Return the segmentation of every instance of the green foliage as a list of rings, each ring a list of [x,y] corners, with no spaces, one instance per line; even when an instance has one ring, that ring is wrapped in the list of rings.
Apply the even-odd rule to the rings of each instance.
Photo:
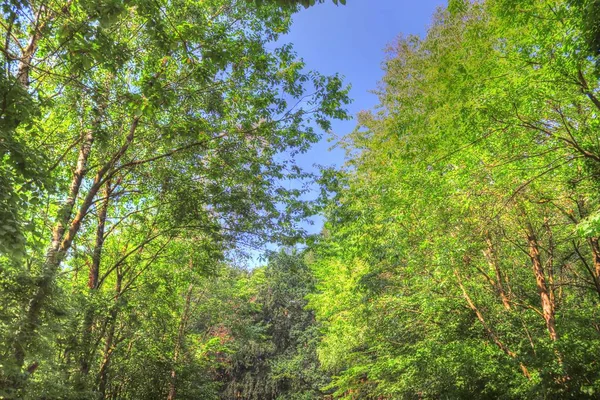
[[[589,355],[597,353],[600,345],[597,323],[600,272],[597,255],[598,169],[600,151],[595,138],[598,110],[595,60],[587,51],[587,28],[578,9],[568,2],[489,1],[483,2],[451,2],[448,9],[440,11],[425,38],[400,38],[390,49],[379,93],[381,105],[376,111],[362,113],[357,130],[345,140],[350,159],[346,172],[324,175],[330,199],[325,230],[312,265],[319,289],[308,298],[325,332],[318,352],[324,367],[335,375],[330,386],[338,399],[465,398],[594,398],[600,378]]]
[[[246,399],[314,399],[322,396],[321,389],[328,383],[328,377],[320,371],[320,364],[317,358],[316,348],[319,338],[319,327],[315,322],[313,312],[305,310],[306,302],[305,298],[313,289],[314,279],[301,254],[280,252],[271,256],[266,267],[254,270],[248,284],[253,288],[249,301],[257,307],[251,315],[247,330],[241,336],[233,334],[235,351],[228,366],[224,370],[225,386],[221,395],[223,399],[237,398]]]
[[[314,124],[327,127],[331,118],[347,118],[348,89],[338,77],[307,70],[290,45],[276,45],[280,35],[288,31],[294,7],[283,7],[273,2],[216,0],[202,1],[91,0],[53,1],[40,2],[11,1],[2,5],[0,73],[0,357],[0,397],[26,399],[51,398],[217,398],[221,389],[216,376],[221,354],[233,351],[231,343],[198,334],[192,325],[197,307],[206,296],[197,290],[210,277],[250,249],[273,243],[294,245],[306,236],[301,223],[314,213],[314,206],[303,199],[304,190],[290,189],[285,181],[313,179],[295,164],[294,155],[308,150],[320,137]]]
[[[289,181],[304,183],[316,178],[297,167],[293,158],[320,139],[316,126],[327,131],[333,119],[347,119],[348,89],[339,77],[307,71],[290,44],[271,49],[289,28],[293,11],[317,4],[317,0],[207,1],[86,0],[31,2],[12,0],[2,5],[0,73],[0,398],[13,399],[439,399],[596,398],[600,392],[600,207],[599,87],[598,74],[598,0],[524,1],[520,0],[452,1],[438,12],[425,38],[401,37],[389,49],[378,93],[381,105],[359,115],[359,126],[340,143],[349,151],[347,168],[322,170],[319,202],[305,201],[306,190],[290,189]],[[322,234],[311,238],[308,249],[272,253],[266,266],[249,271],[239,267],[246,251],[275,243],[290,249],[307,238],[302,222],[322,209],[327,219]]]
[[[1,95],[0,104],[0,219],[0,253],[8,254],[13,257],[21,255],[24,249],[24,242],[22,214],[28,205],[35,205],[37,201],[36,191],[48,184],[48,177],[41,172],[41,167],[45,165],[44,154],[39,152],[34,148],[36,137],[30,137],[22,132],[22,128],[30,128],[31,124],[38,113],[37,105],[33,98],[12,76],[8,75],[6,70],[0,66],[0,91]]]

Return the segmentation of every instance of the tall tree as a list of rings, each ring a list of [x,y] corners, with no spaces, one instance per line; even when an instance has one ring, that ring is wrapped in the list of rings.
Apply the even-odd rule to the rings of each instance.
[[[269,51],[270,44],[288,30],[292,9],[271,3],[258,5],[245,1],[82,1],[10,2],[3,8],[2,23],[4,79],[15,87],[4,112],[19,120],[28,99],[35,99],[40,112],[28,116],[32,124],[12,122],[9,144],[25,139],[50,161],[35,165],[56,187],[18,183],[36,177],[18,170],[19,148],[3,152],[3,169],[20,179],[9,183],[27,208],[16,223],[7,222],[3,232],[13,233],[19,220],[28,221],[21,257],[2,256],[3,317],[2,322],[2,386],[8,388],[6,397],[62,397],[52,387],[75,385],[85,398],[92,390],[104,397],[127,396],[109,382],[115,358],[120,351],[135,351],[135,324],[125,312],[141,291],[140,285],[148,279],[183,246],[199,254],[211,254],[219,260],[240,244],[255,246],[268,241],[293,242],[303,235],[297,223],[312,211],[300,198],[302,191],[286,189],[283,181],[308,178],[294,163],[293,156],[320,138],[312,123],[328,128],[330,118],[344,118],[347,93],[338,76],[326,77],[306,70],[289,45]],[[44,200],[44,207],[32,207],[38,191]],[[64,328],[77,325],[78,338]],[[276,157],[283,152],[292,155],[287,161]],[[2,250],[12,246],[2,239]],[[181,281],[176,291],[189,285]],[[8,192],[10,207],[14,195]]]
[[[588,355],[600,345],[596,321],[598,296],[595,273],[598,147],[594,127],[597,123],[597,78],[594,59],[588,51],[581,11],[569,2],[489,1],[483,2],[453,1],[448,9],[439,12],[426,38],[400,38],[390,49],[380,90],[380,110],[361,114],[359,128],[346,141],[351,156],[349,168],[334,180],[338,191],[331,201],[326,228],[314,267],[320,291],[310,299],[327,332],[319,349],[324,366],[336,375],[331,386],[340,398],[519,398],[540,396],[590,398],[597,394],[599,378]]]

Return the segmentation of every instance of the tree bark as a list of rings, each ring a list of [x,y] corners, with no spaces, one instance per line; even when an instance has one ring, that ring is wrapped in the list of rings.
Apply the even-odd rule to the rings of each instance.
[[[50,293],[53,281],[60,266],[80,228],[84,218],[87,214],[98,192],[104,183],[104,177],[126,152],[133,141],[135,132],[139,122],[139,117],[135,117],[125,141],[121,147],[116,151],[108,162],[96,173],[93,182],[78,211],[74,218],[69,222],[80,187],[82,181],[85,174],[90,151],[94,139],[91,131],[86,134],[86,139],[83,144],[80,153],[67,200],[58,215],[57,222],[53,231],[52,242],[47,254],[46,260],[42,268],[42,276],[39,281],[25,313],[25,317],[21,323],[13,343],[14,353],[17,365],[22,368],[24,361],[26,345],[31,341],[43,305]]]
[[[98,223],[96,231],[96,238],[89,272],[88,287],[90,291],[90,296],[94,296],[98,288],[98,280],[102,250],[104,242],[105,229],[105,225],[110,197],[113,188],[112,187],[110,181],[105,184],[103,193],[104,199],[101,204],[98,213]],[[80,377],[86,376],[89,372],[89,367],[90,359],[95,352],[95,348],[91,348],[91,341],[94,317],[94,310],[91,304],[86,311],[83,323],[80,358],[79,362],[80,366]]]
[[[589,238],[589,242],[592,250],[595,278],[596,288],[600,294],[600,246],[599,241],[597,237]]]
[[[487,249],[483,252],[490,266],[494,271],[496,279],[495,280],[495,287],[497,292],[500,297],[504,307],[506,310],[510,310],[511,306],[503,284],[503,278],[499,264],[497,254],[490,235],[488,234],[486,237],[486,241]]]
[[[25,87],[29,87],[29,75],[34,55],[38,47],[38,43],[42,36],[42,30],[45,25],[46,21],[42,21],[42,16],[45,12],[45,7],[43,4],[39,9],[35,16],[35,20],[33,28],[33,32],[28,42],[27,46],[23,51],[21,55],[17,73],[17,80]]]
[[[112,191],[111,183],[109,181],[105,184],[103,193],[104,197],[98,213],[98,223],[96,233],[95,245],[92,256],[92,261],[89,273],[88,288],[93,290],[98,288],[98,281],[100,268],[100,264],[104,241],[105,225],[110,196]]]
[[[98,375],[98,389],[102,399],[106,399],[106,391],[108,384],[108,372],[112,355],[114,349],[113,345],[119,308],[119,302],[122,289],[122,282],[123,276],[120,267],[117,271],[117,279],[115,289],[116,292],[115,297],[115,303],[110,312],[108,322],[109,326],[104,348],[103,353],[103,357]]]
[[[529,225],[527,229],[527,237],[529,252],[537,287],[541,302],[543,314],[548,332],[551,340],[555,341],[558,337],[555,324],[555,305],[551,294],[551,290],[547,283],[544,268],[541,259],[539,248],[539,244],[533,228]]]

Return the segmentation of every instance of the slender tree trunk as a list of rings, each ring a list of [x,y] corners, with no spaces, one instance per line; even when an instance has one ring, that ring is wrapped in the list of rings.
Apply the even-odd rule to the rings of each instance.
[[[21,54],[17,72],[17,80],[25,87],[29,86],[29,79],[34,56],[39,46],[39,42],[42,38],[42,34],[43,30],[47,25],[51,25],[57,14],[55,9],[47,9],[46,5],[43,3],[35,14],[35,18],[32,26],[33,30],[26,47]],[[69,14],[69,9],[72,3],[72,0],[67,0],[61,8],[61,11],[66,14]],[[5,47],[8,51],[8,46]]]
[[[490,235],[488,234],[486,237],[487,248],[484,252],[489,265],[494,271],[496,279],[495,280],[495,287],[497,292],[500,297],[504,307],[506,310],[510,310],[511,306],[503,284],[503,278],[499,264],[497,254]]]
[[[123,276],[120,267],[117,271],[117,280],[115,289],[116,293],[115,298],[115,303],[110,312],[108,322],[109,326],[103,353],[103,357],[98,375],[98,389],[101,395],[101,399],[106,399],[106,391],[108,383],[108,372],[113,351],[114,351],[114,340],[119,307],[119,302],[122,289],[122,280]]]
[[[478,320],[484,329],[487,335],[494,343],[501,350],[507,355],[515,360],[518,356],[506,346],[500,339],[494,330],[489,326],[484,318],[482,313],[472,300],[463,284],[460,276],[457,269],[455,269],[454,273],[457,279],[458,284],[469,307],[475,314]],[[530,375],[526,367],[522,362],[519,365],[523,375],[529,379]]]
[[[103,352],[103,356],[98,375],[98,389],[101,395],[101,399],[106,399],[106,391],[108,383],[108,372],[113,351],[114,351],[113,344],[116,326],[116,322],[118,314],[116,306],[110,311],[109,320],[109,327]]]
[[[100,268],[100,264],[104,241],[105,226],[109,201],[112,189],[110,181],[105,184],[103,193],[104,197],[98,213],[98,223],[96,233],[95,245],[92,257],[92,262],[89,273],[88,288],[93,290],[98,288],[98,280]]]
[[[548,247],[546,264],[546,268],[548,280],[548,286],[547,284],[550,300],[554,311],[556,307],[555,291],[554,274],[554,263],[555,247],[552,230],[550,226],[547,217],[544,221],[544,226],[548,235]]]
[[[33,27],[33,32],[28,42],[27,46],[23,51],[21,55],[17,73],[17,80],[25,87],[29,87],[29,75],[34,55],[38,47],[38,43],[42,36],[42,30],[47,22],[42,20],[42,17],[46,10],[44,5],[42,5],[35,15],[35,19]]]
[[[539,248],[539,244],[533,229],[529,224],[527,238],[529,250],[529,254],[532,264],[533,270],[536,280],[536,284],[541,302],[543,314],[548,332],[551,340],[555,341],[558,337],[555,325],[555,305],[551,294],[551,290],[547,283],[544,268],[541,259]]]
[[[167,400],[175,400],[176,394],[176,370],[178,361],[185,335],[187,325],[189,318],[189,314],[193,289],[193,284],[190,284],[187,291],[185,301],[184,307],[179,325],[172,363],[172,367],[170,376],[169,389]]]
[[[103,191],[104,199],[101,204],[98,213],[98,223],[96,231],[96,238],[89,272],[88,287],[90,290],[90,296],[93,297],[98,288],[98,279],[105,232],[105,225],[110,197],[112,190],[110,181],[106,183]],[[94,317],[94,309],[91,304],[86,311],[83,323],[83,331],[81,343],[80,366],[80,374],[82,378],[89,373],[89,366],[90,360],[95,351],[92,347],[91,341]]]

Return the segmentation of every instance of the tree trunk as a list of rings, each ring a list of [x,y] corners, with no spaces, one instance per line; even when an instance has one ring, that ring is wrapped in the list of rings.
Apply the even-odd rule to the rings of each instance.
[[[26,346],[31,342],[43,304],[50,293],[53,281],[60,266],[80,228],[84,218],[92,205],[93,201],[104,182],[104,178],[126,152],[133,141],[135,132],[139,123],[139,117],[135,117],[132,122],[129,132],[124,143],[113,155],[110,160],[99,169],[95,176],[91,186],[74,218],[69,222],[77,195],[85,173],[93,138],[92,131],[88,132],[82,146],[73,178],[68,198],[58,215],[57,222],[53,231],[52,242],[42,269],[42,276],[39,281],[25,313],[25,318],[21,322],[13,344],[15,358],[18,366],[22,368],[24,361]]]
[[[116,324],[119,308],[119,303],[122,287],[122,280],[123,276],[120,267],[117,271],[117,280],[115,289],[116,293],[115,298],[115,303],[110,312],[108,323],[109,326],[103,353],[103,357],[98,375],[98,389],[101,395],[101,399],[106,399],[106,391],[108,383],[108,372],[112,355],[114,348],[113,344],[115,335]]]
[[[103,193],[104,197],[98,213],[98,223],[96,231],[96,235],[95,246],[93,251],[90,269],[89,273],[88,286],[90,290],[90,296],[93,297],[98,288],[98,280],[102,250],[104,242],[105,229],[105,225],[110,196],[112,191],[110,181],[105,184]],[[94,311],[93,306],[89,305],[86,311],[83,323],[83,331],[81,343],[80,366],[80,373],[81,377],[86,376],[89,372],[89,367],[90,359],[95,352],[91,345],[91,340],[94,317]]]
[[[558,337],[555,325],[555,305],[551,293],[551,288],[548,287],[546,280],[543,264],[542,264],[538,241],[533,229],[529,224],[527,237],[529,250],[529,254],[532,264],[533,270],[536,280],[536,284],[541,301],[543,314],[548,332],[551,340],[555,341]]]
[[[93,290],[98,288],[98,281],[102,251],[104,242],[105,226],[110,195],[112,190],[110,182],[109,180],[105,186],[103,191],[104,199],[98,213],[98,223],[96,233],[95,245],[92,257],[92,262],[89,273],[88,288]]]
[[[504,288],[503,278],[499,264],[497,254],[490,235],[488,234],[486,237],[487,250],[484,250],[484,254],[490,266],[494,271],[496,279],[495,280],[495,287],[497,292],[500,297],[504,307],[506,310],[510,310],[511,306],[508,297]]]
[[[595,275],[594,280],[595,285],[598,292],[600,295],[600,246],[598,238],[594,237],[589,239],[589,242],[592,250],[594,270],[593,271]]]
[[[17,73],[17,80],[25,87],[29,87],[29,73],[31,69],[31,65],[33,58],[38,46],[38,43],[42,36],[41,32],[45,25],[46,21],[42,21],[42,16],[45,12],[45,7],[43,4],[35,15],[35,19],[33,27],[33,32],[28,42],[27,46],[23,51],[21,55]]]

